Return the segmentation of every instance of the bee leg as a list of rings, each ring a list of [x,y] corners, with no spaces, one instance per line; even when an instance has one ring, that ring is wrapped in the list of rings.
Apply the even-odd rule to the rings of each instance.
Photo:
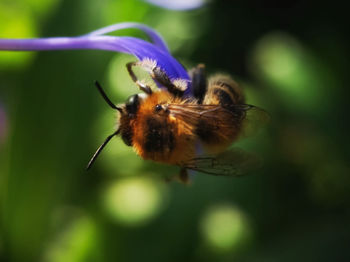
[[[180,173],[175,174],[170,176],[171,177],[165,177],[164,181],[167,183],[169,183],[175,181],[179,182],[186,185],[190,184],[190,180],[189,175],[186,168],[181,168]]]
[[[139,80],[137,78],[135,74],[132,69],[132,66],[134,66],[138,65],[137,62],[129,62],[131,63],[127,63],[126,66],[129,73],[129,74],[134,82],[139,86],[140,90],[141,90],[147,94],[152,94],[152,92],[151,88],[147,85],[143,83]]]
[[[184,184],[189,184],[190,181],[189,176],[189,175],[186,168],[181,168],[179,176],[180,183],[181,181]]]
[[[149,73],[153,80],[157,82],[159,84],[167,88],[167,90],[175,96],[179,96],[180,97],[182,96],[184,92],[182,84],[182,82],[176,80],[172,82],[168,75],[158,66],[154,60],[146,59],[141,61],[128,63],[127,66],[129,73],[136,84],[141,83],[137,79],[131,68],[133,66],[139,66]]]
[[[207,80],[205,70],[205,65],[203,64],[199,64],[188,72],[192,81],[192,85],[193,93],[194,97],[198,99],[198,104],[202,104],[205,95],[207,91]]]
[[[153,80],[154,80],[161,85],[167,88],[168,91],[175,96],[181,97],[183,95],[184,91],[185,88],[182,86],[180,86],[181,82],[176,80],[173,82],[171,81],[169,77],[160,67],[156,66],[152,69],[151,74],[151,76]]]

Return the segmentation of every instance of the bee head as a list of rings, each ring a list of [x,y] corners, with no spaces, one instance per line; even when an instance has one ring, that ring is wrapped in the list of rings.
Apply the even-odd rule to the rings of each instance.
[[[93,156],[88,164],[87,169],[89,169],[92,165],[100,153],[107,144],[111,139],[113,137],[120,134],[122,139],[127,146],[132,146],[133,131],[131,125],[132,120],[135,119],[140,106],[140,102],[148,95],[146,94],[137,94],[130,96],[127,100],[124,105],[120,106],[116,106],[108,97],[100,85],[96,80],[95,85],[97,88],[101,95],[110,107],[118,111],[120,115],[119,127],[114,133],[107,137],[103,143],[97,150]]]
[[[127,113],[129,117],[134,117],[136,114],[139,108],[140,104],[140,100],[139,95],[135,94],[135,95],[130,96],[127,100],[125,104],[125,108],[126,112]]]
[[[130,96],[126,101],[123,107],[122,111],[118,111],[121,113],[119,125],[120,129],[121,137],[124,143],[128,146],[132,146],[132,138],[133,134],[132,129],[130,123],[131,120],[135,118],[140,105],[140,99],[139,95],[135,94],[135,95]]]
[[[121,123],[120,126],[113,134],[109,135],[103,143],[97,150],[93,156],[90,160],[87,166],[87,169],[91,169],[90,168],[95,161],[98,156],[103,149],[111,139],[113,137],[119,134],[120,133],[122,133],[122,137],[125,143],[130,142],[130,146],[131,144],[131,136],[130,139],[125,131],[126,127],[127,129],[130,125],[129,124],[130,120],[128,119],[126,122],[122,120],[125,119],[125,116],[129,116],[129,113],[125,113],[124,111],[129,112],[132,114],[136,113],[138,106],[138,100],[137,95],[135,96],[130,97],[125,105],[125,108],[116,106],[108,97],[101,86],[97,81],[95,81],[95,85],[103,98],[111,108],[116,110],[120,113],[121,117]],[[122,123],[124,122],[125,124]]]

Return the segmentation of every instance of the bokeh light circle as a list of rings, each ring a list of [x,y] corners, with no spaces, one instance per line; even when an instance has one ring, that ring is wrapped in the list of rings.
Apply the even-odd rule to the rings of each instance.
[[[137,225],[146,223],[156,216],[161,210],[165,203],[166,193],[165,195],[164,189],[160,183],[151,179],[140,177],[136,178],[132,177],[133,178],[125,178],[109,185],[105,192],[104,199],[104,205],[108,214],[116,221],[125,225]]]
[[[209,247],[216,251],[223,252],[231,250],[236,250],[240,247],[244,246],[250,238],[251,234],[251,229],[250,224],[247,219],[245,214],[240,210],[236,207],[229,205],[218,205],[210,208],[204,215],[200,225],[201,232],[203,236],[204,240]]]

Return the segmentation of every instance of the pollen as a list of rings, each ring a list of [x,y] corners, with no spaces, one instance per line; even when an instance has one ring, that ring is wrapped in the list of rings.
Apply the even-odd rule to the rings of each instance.
[[[148,58],[144,58],[144,59],[136,63],[141,67],[144,68],[147,72],[152,73],[155,68],[157,67],[157,63],[156,60],[155,60]]]
[[[184,91],[186,90],[188,86],[187,86],[188,81],[184,79],[174,79],[172,82],[179,90]]]

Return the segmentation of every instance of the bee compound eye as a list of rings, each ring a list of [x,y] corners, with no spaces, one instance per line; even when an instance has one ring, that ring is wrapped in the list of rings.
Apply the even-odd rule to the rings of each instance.
[[[126,110],[129,114],[135,114],[137,111],[140,103],[139,98],[137,94],[136,94],[134,95],[133,95],[128,98],[126,104],[125,102]]]

